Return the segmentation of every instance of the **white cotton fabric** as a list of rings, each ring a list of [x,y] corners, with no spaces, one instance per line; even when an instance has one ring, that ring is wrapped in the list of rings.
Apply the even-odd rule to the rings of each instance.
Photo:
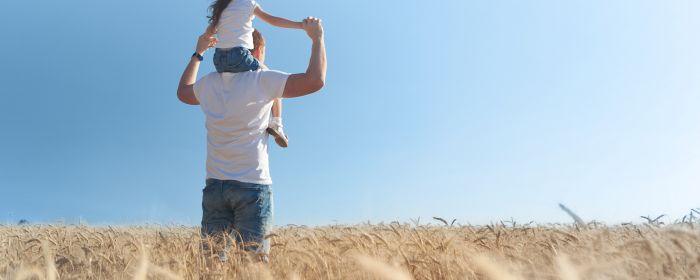
[[[232,180],[249,183],[271,185],[272,181],[270,175],[268,155],[268,136],[266,129],[270,120],[274,99],[282,97],[289,74],[277,71],[265,70],[237,73],[210,73],[195,83],[194,87],[195,95],[206,118],[207,138],[207,179]]]
[[[243,47],[249,49],[253,49],[254,47],[252,34],[254,30],[252,21],[255,17],[254,12],[259,3],[253,0],[233,0],[223,12],[217,26],[218,30],[217,34],[219,41],[215,47],[225,49],[237,47]]]

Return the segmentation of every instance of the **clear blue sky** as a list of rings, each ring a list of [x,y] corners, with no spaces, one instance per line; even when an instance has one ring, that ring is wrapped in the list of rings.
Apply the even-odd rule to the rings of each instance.
[[[556,205],[562,201],[584,218],[610,222],[639,221],[639,215],[665,214],[678,218],[700,204],[700,49],[698,1],[588,1],[380,1],[268,0],[260,2],[269,12],[294,19],[312,15],[324,18],[329,58],[328,86],[318,95],[285,102],[285,120],[292,148],[271,150],[277,224],[317,224],[391,221],[438,216],[466,223],[485,223],[502,219],[545,222],[569,221]],[[0,70],[0,222],[76,220],[80,217],[94,224],[151,222],[197,224],[201,217],[201,190],[204,183],[206,150],[204,120],[200,109],[180,104],[174,95],[178,79],[194,48],[195,39],[205,27],[207,0],[47,1],[4,0],[0,2],[1,63]],[[276,29],[256,20],[268,41],[268,65],[291,73],[306,70],[310,43],[301,31]],[[214,70],[208,53],[200,75]]]

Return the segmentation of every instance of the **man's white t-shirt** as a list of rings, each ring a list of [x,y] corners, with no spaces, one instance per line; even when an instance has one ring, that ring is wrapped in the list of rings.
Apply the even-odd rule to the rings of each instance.
[[[216,46],[218,48],[225,48],[243,47],[249,49],[254,49],[253,37],[254,27],[253,29],[254,10],[258,7],[258,3],[254,0],[233,0],[224,10],[222,13],[217,27],[218,31],[217,35],[219,40]]]
[[[211,73],[205,76],[195,83],[194,88],[195,95],[206,118],[207,138],[207,179],[232,180],[249,183],[271,185],[272,181],[270,176],[268,156],[268,135],[266,131],[270,118],[274,99],[282,97],[289,74],[277,71],[263,70],[238,73]]]

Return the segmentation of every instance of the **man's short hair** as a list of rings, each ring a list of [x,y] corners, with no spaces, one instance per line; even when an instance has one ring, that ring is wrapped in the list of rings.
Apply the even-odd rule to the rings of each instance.
[[[253,51],[257,50],[261,47],[265,47],[265,40],[261,32],[259,32],[256,28],[253,33],[253,39],[254,47]]]

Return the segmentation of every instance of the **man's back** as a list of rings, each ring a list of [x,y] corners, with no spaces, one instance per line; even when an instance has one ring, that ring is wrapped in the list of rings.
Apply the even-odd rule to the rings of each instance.
[[[205,115],[208,134],[207,179],[231,180],[259,184],[272,184],[269,169],[266,128],[270,117],[270,112],[274,99],[282,97],[288,74],[275,71],[257,71],[238,73],[210,73],[197,82],[194,86],[195,94]]]

